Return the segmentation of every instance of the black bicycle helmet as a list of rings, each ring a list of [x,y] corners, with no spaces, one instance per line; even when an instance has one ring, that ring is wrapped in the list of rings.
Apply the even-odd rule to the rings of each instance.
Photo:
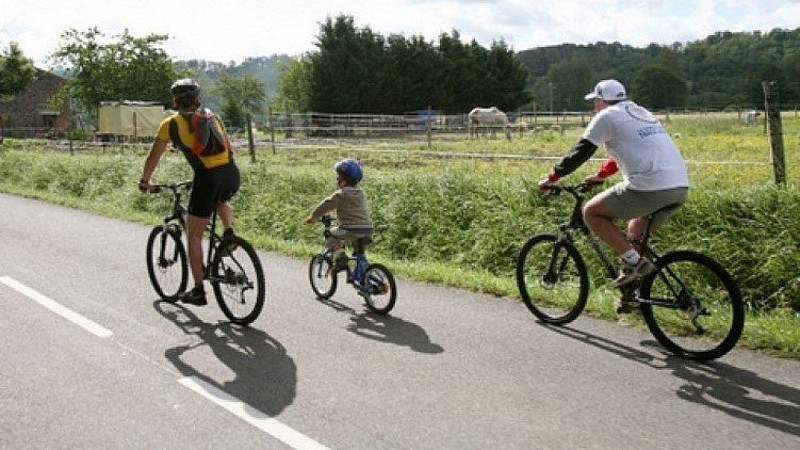
[[[363,177],[363,170],[359,162],[349,157],[338,162],[334,166],[334,168],[341,178],[354,182],[359,182]]]
[[[170,91],[175,98],[188,98],[197,97],[200,92],[200,85],[195,79],[187,78],[176,80],[172,85]]]

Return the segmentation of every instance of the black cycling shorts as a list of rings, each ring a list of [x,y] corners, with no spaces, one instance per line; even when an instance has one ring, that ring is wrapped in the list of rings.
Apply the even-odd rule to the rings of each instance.
[[[208,170],[195,171],[194,179],[188,207],[188,213],[195,216],[209,218],[214,210],[217,202],[224,202],[230,200],[240,187],[240,176],[238,168],[233,162],[227,165]]]

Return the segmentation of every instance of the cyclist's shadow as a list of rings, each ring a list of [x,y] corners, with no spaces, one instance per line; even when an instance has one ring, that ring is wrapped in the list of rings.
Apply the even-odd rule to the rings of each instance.
[[[703,363],[690,360],[666,353],[657,342],[650,340],[643,341],[642,346],[655,348],[664,353],[663,359],[654,355],[587,332],[568,327],[545,325],[547,329],[571,338],[576,339],[628,359],[638,362],[659,370],[667,369],[672,371],[673,375],[686,381],[675,394],[679,398],[712,408],[734,417],[800,437],[800,389],[773,381],[750,371],[717,361]],[[751,393],[761,393],[760,397]]]
[[[351,322],[346,329],[359,336],[379,341],[408,347],[412,350],[420,353],[437,354],[443,352],[443,347],[431,341],[426,331],[418,325],[394,316],[386,315],[380,315],[366,311],[360,313],[350,310],[355,314],[350,318]]]
[[[443,349],[440,345],[433,343],[425,330],[416,324],[391,315],[380,315],[367,310],[359,312],[348,306],[331,299],[317,299],[322,303],[331,308],[340,312],[351,314],[351,323],[347,326],[347,330],[359,336],[366,338],[407,347],[416,352],[432,354],[442,353]]]
[[[165,357],[184,375],[198,378],[220,389],[271,417],[281,413],[285,407],[293,403],[296,394],[297,376],[295,363],[287,354],[283,345],[263,331],[254,328],[237,326],[227,322],[209,324],[202,321],[190,310],[174,304],[156,301],[153,306],[160,314],[174,323],[186,334],[200,338],[197,342],[170,348],[165,351]],[[202,346],[208,346],[220,362],[226,365],[234,374],[235,379],[227,381],[221,381],[197,369],[182,356],[189,351]]]

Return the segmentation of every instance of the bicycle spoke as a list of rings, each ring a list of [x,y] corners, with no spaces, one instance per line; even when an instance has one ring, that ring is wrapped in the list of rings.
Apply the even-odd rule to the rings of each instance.
[[[260,312],[264,301],[264,283],[263,272],[257,255],[251,245],[239,237],[235,238],[237,245],[235,249],[224,256],[219,252],[215,256],[210,278],[219,305],[225,315],[234,323],[247,324],[255,320]]]
[[[588,279],[583,261],[573,246],[565,242],[559,242],[554,235],[538,235],[527,242],[521,251],[517,264],[517,281],[521,296],[528,309],[539,319],[548,323],[566,323],[576,318],[584,308],[588,294]]]
[[[705,256],[690,252],[678,252],[665,258],[665,267],[658,276],[650,277],[642,288],[643,315],[655,337],[671,351],[698,359],[711,359],[721,356],[732,348],[741,333],[744,317],[744,309],[738,289],[732,279],[716,262]],[[660,299],[657,303],[654,298]]]

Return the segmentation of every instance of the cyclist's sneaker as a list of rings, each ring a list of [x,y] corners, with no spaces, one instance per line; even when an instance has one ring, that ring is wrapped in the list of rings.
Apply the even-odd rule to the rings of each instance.
[[[622,265],[619,276],[613,281],[613,285],[616,287],[624,286],[636,281],[653,272],[656,268],[646,257],[641,257],[635,265],[631,265],[624,263]]]
[[[192,290],[182,293],[178,295],[178,300],[184,303],[200,306],[205,306],[207,303],[206,295],[203,286],[195,286]]]
[[[234,252],[238,247],[238,246],[234,241],[228,245],[219,248],[219,251],[222,257],[228,256]],[[222,237],[223,241],[236,235],[234,233],[233,228],[229,228],[224,230]]]
[[[631,312],[638,308],[640,304],[637,300],[626,300],[623,298],[618,298],[614,303],[616,307],[617,314],[626,314]]]

